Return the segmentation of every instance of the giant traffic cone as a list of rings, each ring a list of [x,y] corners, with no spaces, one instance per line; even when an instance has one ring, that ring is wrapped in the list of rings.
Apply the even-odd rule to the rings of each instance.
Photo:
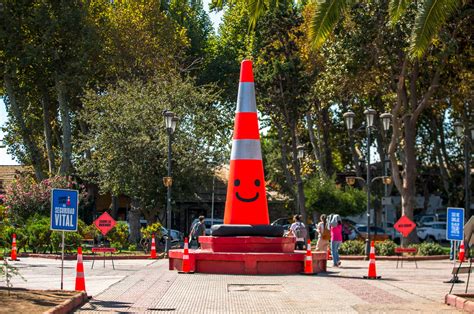
[[[376,269],[375,256],[375,252],[374,241],[371,241],[370,255],[370,259],[368,272],[368,276],[364,276],[365,279],[379,279],[382,277],[376,275]]]
[[[155,236],[153,233],[152,237],[151,250],[151,254],[150,258],[152,259],[156,259],[157,258],[156,253]]]
[[[259,129],[255,98],[254,79],[252,69],[252,61],[248,60],[243,60],[241,66],[240,79],[234,127],[228,186],[224,218],[224,224],[249,224],[254,225],[265,224],[269,224],[269,219],[261,150]]]
[[[189,250],[189,246],[188,239],[186,236],[184,243],[183,257],[182,266],[182,270],[178,273],[193,273],[191,270],[190,263]]]
[[[464,262],[465,260],[465,251],[464,242],[462,239],[460,246],[459,255],[458,253],[458,258],[459,262]]]
[[[82,247],[78,247],[77,254],[77,260],[76,275],[75,290],[78,291],[86,291],[85,284],[84,268],[83,263],[82,251]]]
[[[11,260],[13,261],[17,261],[17,251],[16,238],[16,234],[13,234],[12,239],[12,243],[11,256]]]
[[[311,243],[309,239],[307,241],[307,250],[305,258],[304,270],[304,274],[313,274],[313,262],[311,248]]]

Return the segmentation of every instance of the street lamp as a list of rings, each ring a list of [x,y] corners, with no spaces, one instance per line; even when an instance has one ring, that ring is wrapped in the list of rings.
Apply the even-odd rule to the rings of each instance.
[[[166,247],[165,249],[167,253],[169,250],[171,238],[171,197],[172,175],[171,168],[172,146],[171,147],[172,139],[172,135],[176,128],[177,123],[179,119],[174,113],[168,110],[164,110],[163,114],[165,122],[165,126],[168,136],[168,158],[167,177],[163,178],[164,185],[167,187],[167,223],[168,235],[166,239]]]
[[[474,124],[469,131],[465,130],[463,124],[459,121],[454,122],[454,129],[457,137],[463,141],[464,151],[464,159],[465,181],[465,217],[469,218],[471,215],[470,211],[471,207],[470,196],[471,196],[470,185],[471,180],[470,175],[471,175],[470,170],[470,141],[474,141]]]
[[[362,179],[366,185],[367,195],[367,225],[366,248],[366,253],[369,257],[370,249],[370,205],[371,181],[370,174],[371,140],[371,132],[377,112],[373,108],[369,108],[364,111],[364,115],[366,116],[366,124],[367,146],[366,167],[367,171],[365,180],[359,177],[350,177],[346,178],[346,182],[351,185],[354,184],[356,179]],[[343,114],[347,129],[350,133],[354,126],[354,122],[355,112],[349,111]],[[381,120],[382,118],[383,129],[386,133],[390,127],[390,124],[392,116],[390,113],[385,113],[380,116]],[[384,161],[384,178],[388,177],[385,171],[385,156],[381,157]],[[391,179],[383,179],[384,183],[390,181],[391,184]]]

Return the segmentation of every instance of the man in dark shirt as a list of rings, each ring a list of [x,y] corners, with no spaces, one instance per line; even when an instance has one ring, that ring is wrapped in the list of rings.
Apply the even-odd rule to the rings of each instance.
[[[199,237],[201,236],[205,236],[205,229],[204,216],[199,216],[199,220],[192,228],[189,237],[191,240],[191,246],[194,247],[200,248]]]

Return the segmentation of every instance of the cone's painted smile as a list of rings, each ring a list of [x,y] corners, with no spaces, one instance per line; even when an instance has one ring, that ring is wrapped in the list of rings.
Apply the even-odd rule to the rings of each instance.
[[[242,201],[243,202],[252,202],[256,201],[259,197],[259,192],[256,192],[255,196],[251,198],[243,198],[242,195],[241,197],[237,191],[235,194],[238,200]],[[241,180],[237,179],[235,180],[234,181],[234,186],[238,186],[240,185],[240,181]],[[260,180],[256,179],[254,182],[255,186],[259,187],[260,185]]]

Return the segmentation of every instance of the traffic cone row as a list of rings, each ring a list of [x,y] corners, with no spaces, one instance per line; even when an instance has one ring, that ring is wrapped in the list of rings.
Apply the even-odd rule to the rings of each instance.
[[[465,260],[465,252],[464,241],[461,241],[460,248],[459,252],[458,257],[459,262],[464,262]]]
[[[183,258],[182,267],[182,271],[179,273],[192,273],[191,270],[190,263],[189,250],[189,246],[188,239],[186,236],[184,244]]]
[[[377,276],[376,271],[375,252],[375,250],[374,241],[371,241],[371,245],[369,259],[370,257],[368,272],[368,276],[364,276],[365,279],[380,279],[381,277],[382,276]]]
[[[307,245],[307,250],[305,258],[304,274],[313,274],[313,264],[311,248],[311,243],[309,239],[308,238]]]
[[[151,250],[151,254],[150,258],[152,259],[156,259],[157,258],[156,251],[155,236],[153,233],[152,237]]]
[[[16,261],[18,260],[17,257],[17,251],[16,238],[16,234],[13,234],[12,243],[11,255],[11,259],[12,261]]]
[[[82,247],[78,247],[77,254],[77,262],[76,273],[75,290],[78,291],[86,291],[85,284],[84,268],[83,264]]]

